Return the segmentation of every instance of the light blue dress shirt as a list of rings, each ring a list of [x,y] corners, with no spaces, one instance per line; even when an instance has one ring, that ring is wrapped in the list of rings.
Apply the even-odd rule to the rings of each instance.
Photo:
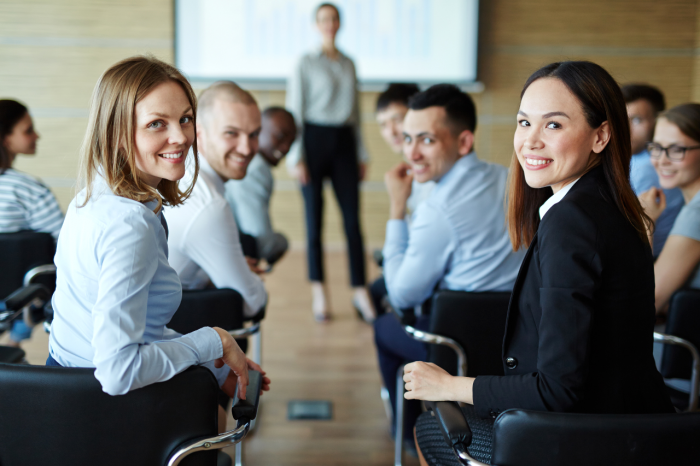
[[[465,291],[508,291],[512,289],[525,251],[513,252],[505,222],[504,203],[508,173],[505,167],[480,161],[474,152],[459,159],[448,173],[437,182],[429,197],[419,205],[412,216],[410,229],[405,220],[388,220],[386,231],[386,239],[383,251],[385,280],[390,301],[395,308],[410,308],[422,303],[433,294],[435,288]]]
[[[659,255],[673,226],[675,220],[684,204],[684,199],[679,188],[668,190],[664,189],[667,205],[664,211],[655,223],[655,229],[653,239],[653,253],[655,257]],[[630,182],[635,194],[639,195],[653,187],[660,188],[659,178],[652,164],[649,152],[645,150],[632,156],[630,171]]]
[[[109,395],[124,394],[134,389],[169,379],[193,365],[203,364],[212,370],[221,386],[229,372],[229,368],[214,369],[213,360],[222,356],[222,343],[216,331],[208,327],[183,336],[165,327],[181,302],[182,289],[177,273],[169,266],[166,227],[161,212],[154,214],[155,201],[144,204],[113,194],[102,177],[98,175],[95,181],[92,197],[84,207],[79,207],[85,198],[85,190],[81,191],[69,205],[57,247],[55,262],[57,269],[57,287],[52,299],[54,314],[48,352],[63,367],[95,367],[95,376]]]

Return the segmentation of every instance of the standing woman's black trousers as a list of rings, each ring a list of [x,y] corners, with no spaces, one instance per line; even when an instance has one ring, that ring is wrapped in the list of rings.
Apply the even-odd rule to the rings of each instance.
[[[342,212],[345,233],[348,244],[351,281],[352,286],[364,286],[366,282],[365,277],[365,258],[359,218],[359,173],[356,142],[353,126],[324,126],[305,123],[303,139],[310,182],[301,188],[305,204],[309,277],[311,281],[324,281],[323,254],[321,238],[323,217],[323,184],[325,178],[330,178],[338,202]]]

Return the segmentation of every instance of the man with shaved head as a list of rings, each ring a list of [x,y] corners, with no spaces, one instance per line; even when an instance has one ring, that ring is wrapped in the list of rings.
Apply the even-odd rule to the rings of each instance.
[[[261,114],[253,97],[231,81],[218,81],[202,92],[199,99],[196,126],[200,171],[189,199],[182,205],[166,209],[165,214],[169,228],[169,261],[180,277],[184,289],[202,289],[212,284],[217,288],[229,288],[238,291],[243,296],[245,316],[252,316],[259,312],[267,303],[267,294],[261,280],[256,273],[260,271],[246,259],[239,238],[238,226],[225,198],[225,182],[231,179],[239,180],[245,177],[248,166],[258,150],[258,139],[261,129]],[[189,186],[195,177],[191,165],[182,181],[182,186]]]
[[[269,212],[271,198],[274,188],[274,181],[272,170],[288,153],[297,133],[293,115],[282,107],[269,107],[262,113],[262,128],[258,153],[249,165],[245,179],[230,179],[226,184],[226,196],[240,230],[254,238],[260,258],[264,259],[271,265],[278,261],[288,249],[288,239],[282,234],[273,230]]]

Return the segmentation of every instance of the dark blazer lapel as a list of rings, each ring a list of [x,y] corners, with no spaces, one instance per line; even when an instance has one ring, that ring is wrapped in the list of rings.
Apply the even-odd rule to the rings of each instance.
[[[506,345],[509,334],[510,323],[512,322],[511,317],[516,318],[518,317],[510,312],[517,306],[517,305],[524,280],[526,274],[533,254],[534,247],[537,242],[537,231],[535,234],[521,264],[511,295],[507,313],[506,324],[502,346],[502,354],[505,354]]]

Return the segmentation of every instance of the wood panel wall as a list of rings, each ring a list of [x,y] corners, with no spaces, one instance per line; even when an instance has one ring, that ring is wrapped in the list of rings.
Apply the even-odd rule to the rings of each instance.
[[[700,19],[697,0],[564,0],[481,0],[480,5],[480,31],[479,80],[484,83],[485,91],[474,96],[478,113],[476,148],[481,158],[508,165],[512,152],[512,135],[521,86],[532,71],[549,62],[565,59],[585,59],[597,62],[608,69],[619,82],[647,82],[658,86],[665,92],[669,106],[700,98]],[[0,0],[0,96],[21,99],[30,107],[42,137],[36,157],[20,157],[16,167],[41,177],[50,185],[64,208],[72,198],[78,151],[86,125],[89,96],[98,77],[109,65],[129,55],[150,53],[169,62],[173,60],[173,0]],[[398,161],[380,139],[373,115],[376,93],[363,93],[361,105],[364,135],[372,160],[369,176],[362,193],[362,221],[367,243],[378,246],[383,242],[384,226],[388,211],[388,199],[381,183],[384,172]],[[299,245],[304,239],[303,208],[300,194],[282,166],[275,171],[279,189],[272,206],[274,225]],[[328,245],[342,246],[342,224],[335,201],[329,190],[324,234]],[[284,103],[284,91],[260,91],[254,93],[261,106]]]

